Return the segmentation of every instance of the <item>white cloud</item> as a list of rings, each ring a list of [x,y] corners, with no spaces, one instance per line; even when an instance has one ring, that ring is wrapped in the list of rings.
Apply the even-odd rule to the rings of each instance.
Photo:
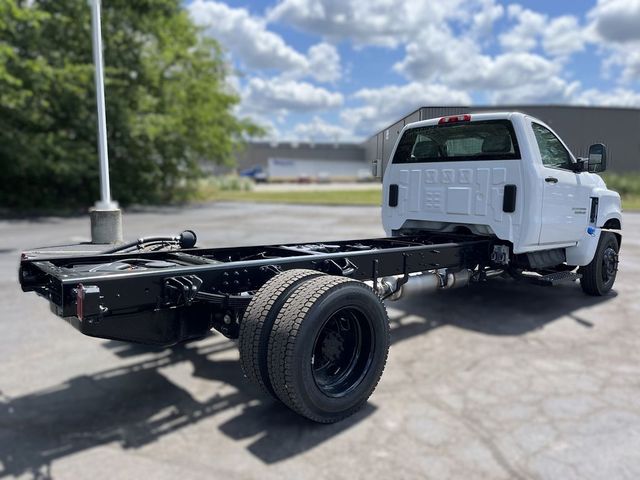
[[[576,102],[575,103],[587,105],[613,106],[622,107],[640,107],[640,92],[627,89],[618,88],[610,91],[603,91],[596,89],[591,89],[581,92],[576,98]]]
[[[304,31],[318,34],[327,37],[337,39],[349,39],[358,44],[364,44],[371,43],[375,44],[396,45],[402,32],[402,24],[386,21],[386,16],[393,16],[393,9],[390,1],[382,0],[372,0],[371,2],[347,0],[330,0],[322,2],[318,0],[283,0],[269,12],[269,20],[283,22],[294,25]]]
[[[556,103],[569,101],[579,86],[577,82],[569,83],[561,77],[561,66],[556,62],[536,54],[521,52],[512,52],[493,57],[481,56],[476,59],[478,67],[467,72],[454,72],[443,78],[444,82],[458,88],[469,89],[477,91],[484,91],[488,96],[490,103]]]
[[[605,1],[599,0],[597,5],[586,15],[591,21],[590,30],[595,41],[600,41],[600,53],[604,58],[602,65],[603,75],[607,78],[615,78],[619,84],[627,84],[635,82],[640,83],[640,0],[611,0]]]
[[[577,18],[573,16],[568,15],[555,18],[549,22],[544,30],[542,38],[542,44],[545,51],[552,56],[561,57],[567,57],[574,53],[584,50],[588,35],[588,31],[580,25]]]
[[[235,55],[237,55],[252,68],[301,69],[305,67],[305,57],[301,54],[286,44],[282,37],[267,30],[265,22],[252,16],[246,9],[234,9],[223,3],[214,1],[196,0],[188,6],[189,12],[196,24],[205,28],[205,32],[218,40]]]
[[[340,79],[342,72],[340,60],[340,56],[335,46],[327,43],[320,43],[309,48],[308,55],[308,64],[307,69],[308,75],[313,77],[322,82],[333,82]]]
[[[363,106],[345,109],[341,115],[342,123],[352,126],[353,131],[358,134],[369,135],[380,129],[411,111],[425,105],[462,105],[471,103],[471,98],[466,92],[452,89],[443,85],[430,83],[412,82],[401,86],[391,85],[376,89],[361,89],[354,94],[354,98],[362,102]]]
[[[508,15],[510,19],[515,19],[517,23],[514,27],[499,36],[499,42],[505,51],[526,52],[535,50],[541,44],[545,52],[554,57],[567,57],[576,52],[583,50],[587,37],[587,32],[579,23],[578,19],[570,14],[554,18],[550,18],[546,15],[525,8],[516,4],[508,6]]]
[[[545,15],[526,9],[519,5],[513,4],[508,7],[508,15],[510,19],[517,19],[516,25],[508,31],[499,36],[499,41],[504,50],[511,51],[515,51],[519,52],[526,51],[530,51],[536,48],[539,36],[546,26],[547,20]]]
[[[249,137],[255,140],[265,140],[278,141],[283,138],[283,134],[272,116],[266,114],[262,114],[254,112],[250,112],[248,116],[254,123],[261,126],[264,130],[264,134],[257,137]]]
[[[280,0],[262,17],[252,14],[245,8],[230,7],[227,0],[194,0],[187,8],[197,23],[204,26],[208,34],[218,39],[247,73],[235,86],[242,96],[241,111],[270,125],[274,136],[282,134],[312,140],[354,139],[354,135],[368,135],[421,105],[489,103],[497,104],[550,103],[571,103],[626,106],[640,105],[640,94],[631,88],[640,78],[640,0],[599,0],[588,14],[581,16],[565,15],[556,17],[515,4],[505,7],[496,0]],[[407,83],[359,90],[345,99],[338,89],[344,73],[337,45],[344,40],[361,49],[372,45],[404,49],[404,57],[391,67],[406,78]],[[619,86],[611,91],[596,89],[583,90],[579,81],[572,81],[570,58],[576,53],[585,50],[587,45],[602,57],[602,68]],[[288,44],[282,36],[270,29],[271,21],[299,29],[307,35],[317,35],[320,39],[305,52]],[[327,123],[318,112],[346,105],[338,125]],[[305,114],[312,119],[306,123],[291,113]],[[331,84],[331,88],[319,87],[316,82]],[[382,78],[389,65],[381,64]]]
[[[541,92],[548,92],[551,85],[559,85],[565,82],[559,76],[561,69],[560,65],[540,55],[523,52],[513,52],[499,55],[495,57],[480,55],[474,59],[469,59],[478,67],[467,69],[463,66],[457,70],[443,77],[446,82],[456,87],[494,92],[501,92],[516,89],[537,89]]]
[[[334,108],[341,106],[343,102],[343,95],[308,83],[277,77],[267,79],[257,78],[250,78],[247,85],[242,93],[244,110],[264,113],[281,114],[291,111],[304,112]]]
[[[337,40],[348,40],[359,46],[376,45],[394,47],[413,37],[421,30],[429,25],[441,25],[447,21],[456,21],[467,24],[470,18],[478,29],[486,28],[502,13],[494,0],[281,0],[268,14],[268,20],[282,22],[295,26],[301,30]]]
[[[619,83],[626,84],[634,82],[640,83],[640,0],[599,0],[597,5],[586,15],[591,21],[590,29],[593,33],[594,41],[599,41],[600,52],[604,57],[602,67],[604,76],[608,78],[616,78]]]
[[[251,15],[248,10],[241,8],[232,8],[222,2],[203,0],[196,0],[187,7],[191,16],[196,24],[204,28],[206,34],[220,41],[224,47],[230,51],[233,57],[241,61],[251,69],[276,70],[285,73],[291,78],[311,77],[321,81],[337,81],[341,75],[340,56],[335,47],[326,43],[321,43],[310,47],[306,56],[287,44],[280,35],[268,30],[265,20]]]
[[[472,31],[473,35],[482,38],[491,35],[494,23],[504,15],[505,8],[500,4],[496,4],[493,0],[482,0],[481,2],[479,11],[473,14],[472,21]]]
[[[393,69],[413,80],[425,81],[464,68],[464,70],[475,70],[477,66],[473,64],[479,54],[478,46],[471,38],[455,37],[449,28],[445,26],[426,26],[422,32],[412,41],[407,44],[405,48],[406,54],[404,59],[393,66]],[[459,61],[465,58],[464,62]]]
[[[596,30],[604,40],[623,43],[627,42],[640,40],[640,0],[598,0],[597,5],[589,12],[588,17],[594,22]]]
[[[518,86],[505,90],[494,91],[489,93],[489,102],[493,104],[505,104],[509,105],[518,104],[536,104],[540,103],[547,104],[572,103],[572,99],[580,87],[580,82],[568,82],[559,77],[551,77],[544,83],[532,83]]]
[[[603,63],[603,68],[605,72],[605,77],[609,78],[615,76],[620,83],[625,84],[631,83],[635,81],[640,83],[640,43],[633,48],[629,45],[621,46],[614,46],[607,50],[607,56]],[[614,68],[621,68],[621,74],[619,75],[612,75]]]
[[[520,103],[527,102],[549,102],[566,101],[574,92],[577,84],[571,84],[561,78],[562,64],[537,54],[525,52],[507,52],[493,57],[482,53],[477,44],[467,37],[454,37],[448,29],[440,31],[432,27],[424,30],[418,38],[406,46],[406,57],[393,68],[414,81],[435,81],[465,91],[486,92],[489,101],[494,103],[501,102]]]
[[[299,123],[294,128],[294,133],[300,140],[313,141],[326,141],[337,142],[354,141],[354,136],[351,130],[341,125],[332,124],[325,121],[318,116],[314,116],[311,122]]]

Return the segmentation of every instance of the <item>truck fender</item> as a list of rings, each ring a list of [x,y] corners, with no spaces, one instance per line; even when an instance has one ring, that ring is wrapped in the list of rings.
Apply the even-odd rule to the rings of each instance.
[[[598,200],[598,208],[596,226],[602,228],[608,228],[620,230],[622,227],[621,202],[619,194],[611,191],[602,191],[599,189],[594,192],[597,196]]]
[[[621,228],[622,230],[621,214],[613,214],[603,220],[602,231],[609,231],[614,234],[620,248],[622,241],[622,235]]]
[[[601,228],[613,230],[622,230],[622,219],[620,214],[616,212],[613,212],[608,215],[602,219],[598,218],[597,226]]]
[[[565,251],[566,255],[566,263],[569,265],[580,266],[584,266],[590,263],[594,256],[595,255],[602,229],[596,228],[594,234],[589,234],[585,231],[583,237],[575,246],[567,247]]]

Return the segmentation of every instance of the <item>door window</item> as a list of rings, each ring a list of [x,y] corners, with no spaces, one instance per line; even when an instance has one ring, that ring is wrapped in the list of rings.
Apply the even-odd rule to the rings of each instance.
[[[537,123],[532,123],[532,126],[534,133],[540,152],[543,164],[548,167],[565,168],[569,168],[572,162],[570,154],[557,137],[547,128]]]

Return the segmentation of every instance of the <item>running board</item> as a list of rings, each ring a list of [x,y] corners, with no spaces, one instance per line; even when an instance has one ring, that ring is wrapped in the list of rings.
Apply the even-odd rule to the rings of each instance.
[[[533,284],[543,286],[553,286],[561,283],[572,282],[576,281],[582,278],[582,274],[566,271],[562,272],[555,272],[550,274],[539,276],[530,276],[526,275],[524,276],[527,281]]]

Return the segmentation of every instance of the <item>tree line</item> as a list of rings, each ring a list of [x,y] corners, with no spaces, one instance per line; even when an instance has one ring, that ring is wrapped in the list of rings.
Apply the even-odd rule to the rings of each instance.
[[[262,130],[250,121],[236,117],[233,110],[240,100],[226,80],[230,72],[219,44],[201,34],[177,0],[105,0],[102,5],[106,106],[112,196],[124,205],[135,203],[160,203],[173,200],[184,182],[199,176],[202,161],[232,166],[235,152],[248,135],[258,135]],[[86,0],[0,0],[0,208],[21,210],[89,207],[99,198],[99,173],[90,9]]]

